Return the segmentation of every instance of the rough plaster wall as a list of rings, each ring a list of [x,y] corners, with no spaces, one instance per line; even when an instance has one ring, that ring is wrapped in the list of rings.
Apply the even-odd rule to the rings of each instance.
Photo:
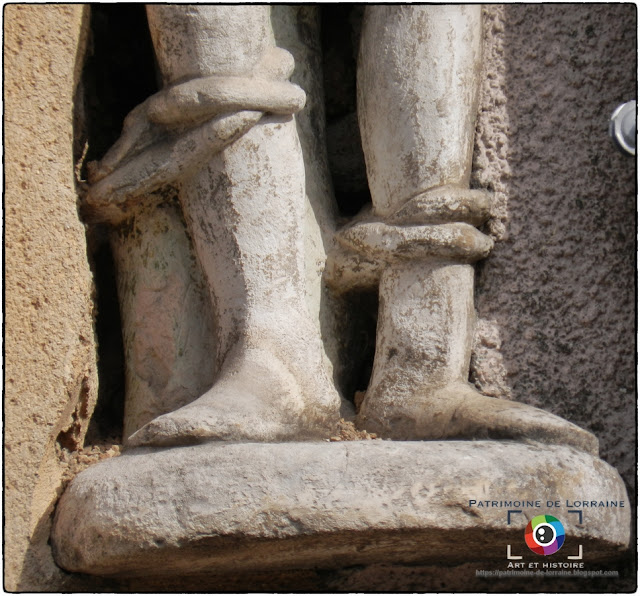
[[[481,321],[472,377],[485,393],[510,397],[549,410],[594,432],[600,439],[602,457],[620,471],[629,487],[634,488],[635,458],[635,340],[636,176],[634,159],[616,152],[607,134],[608,118],[618,104],[636,97],[636,7],[630,4],[530,5],[486,6],[485,76],[477,131],[474,179],[476,186],[493,188],[498,196],[491,232],[497,241],[492,255],[478,268],[476,304]]]
[[[84,40],[86,12],[82,5],[7,5],[4,10],[5,210],[5,404],[4,417],[5,457],[5,588],[28,590],[57,589],[63,576],[53,562],[47,545],[51,514],[60,487],[63,469],[56,452],[58,435],[68,447],[81,445],[96,395],[96,371],[92,313],[92,279],[86,254],[84,229],[77,216],[72,149],[73,94],[79,77]]]

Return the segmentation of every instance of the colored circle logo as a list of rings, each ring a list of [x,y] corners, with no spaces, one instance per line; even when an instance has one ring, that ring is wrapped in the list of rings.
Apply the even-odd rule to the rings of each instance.
[[[565,538],[565,533],[563,525],[556,517],[549,515],[540,515],[533,518],[528,524],[525,530],[525,541],[527,545],[534,553],[542,555],[550,555],[556,553],[563,545]]]

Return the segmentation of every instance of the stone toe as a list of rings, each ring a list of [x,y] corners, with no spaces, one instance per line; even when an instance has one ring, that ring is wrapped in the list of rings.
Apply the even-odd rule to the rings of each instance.
[[[175,413],[171,413],[159,417],[153,420],[131,435],[126,441],[126,446],[130,448],[144,446],[170,446],[180,444],[192,444],[198,442],[197,437],[194,436],[191,420],[186,419],[180,420],[181,417]]]
[[[457,409],[451,421],[453,428],[459,428],[458,432],[469,438],[481,438],[527,440],[571,446],[597,456],[599,449],[598,439],[591,433],[551,413],[524,404],[484,396],[474,393],[473,397],[466,399]]]

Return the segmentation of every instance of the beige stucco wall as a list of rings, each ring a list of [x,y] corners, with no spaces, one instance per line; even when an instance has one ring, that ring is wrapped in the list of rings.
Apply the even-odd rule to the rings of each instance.
[[[47,543],[51,516],[64,469],[56,450],[56,438],[65,431],[68,444],[81,444],[96,394],[97,383],[93,327],[92,278],[87,259],[84,228],[77,216],[72,150],[73,132],[73,97],[80,74],[87,12],[82,5],[9,5],[4,8],[5,212],[5,436],[5,588],[11,590],[60,589],[62,575],[53,564]]]
[[[546,408],[592,430],[601,440],[603,456],[632,484],[635,461],[635,162],[615,152],[606,134],[606,122],[615,105],[635,96],[636,9],[634,5],[506,5],[487,8],[485,77],[474,160],[474,184],[497,191],[496,217],[489,229],[497,242],[493,255],[478,267],[476,303],[481,321],[481,334],[473,376],[485,393],[506,396]],[[5,589],[36,591],[117,588],[101,582],[70,577],[55,568],[47,543],[51,514],[64,470],[56,451],[56,440],[61,430],[80,443],[96,395],[95,350],[92,325],[91,277],[86,254],[84,230],[77,217],[72,152],[73,99],[80,72],[86,12],[82,5],[11,5],[4,9],[5,99]],[[381,590],[510,590],[508,580],[490,585],[475,579],[473,565],[446,572],[439,568],[378,567],[327,575],[308,571],[280,584],[278,589]],[[252,586],[268,585],[269,577],[256,579]],[[202,590],[211,590],[211,584],[197,584]]]

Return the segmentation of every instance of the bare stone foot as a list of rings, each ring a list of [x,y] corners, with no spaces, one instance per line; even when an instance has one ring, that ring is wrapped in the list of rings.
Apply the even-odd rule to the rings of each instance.
[[[478,393],[471,385],[460,382],[439,389],[430,395],[421,397],[415,396],[407,401],[387,399],[382,403],[378,400],[370,401],[365,398],[358,416],[358,425],[370,432],[376,432],[380,437],[400,440],[475,439],[500,439],[527,440],[571,446],[591,454],[598,455],[598,440],[594,435],[559,417],[539,409],[517,402],[488,397]]]
[[[313,385],[322,395],[306,392],[299,381],[284,363],[268,351],[257,348],[242,348],[238,345],[229,355],[215,384],[210,390],[193,402],[177,410],[154,419],[128,438],[126,447],[188,445],[214,440],[237,441],[272,442],[329,437],[338,423],[339,399],[333,387],[324,384],[316,377]]]

